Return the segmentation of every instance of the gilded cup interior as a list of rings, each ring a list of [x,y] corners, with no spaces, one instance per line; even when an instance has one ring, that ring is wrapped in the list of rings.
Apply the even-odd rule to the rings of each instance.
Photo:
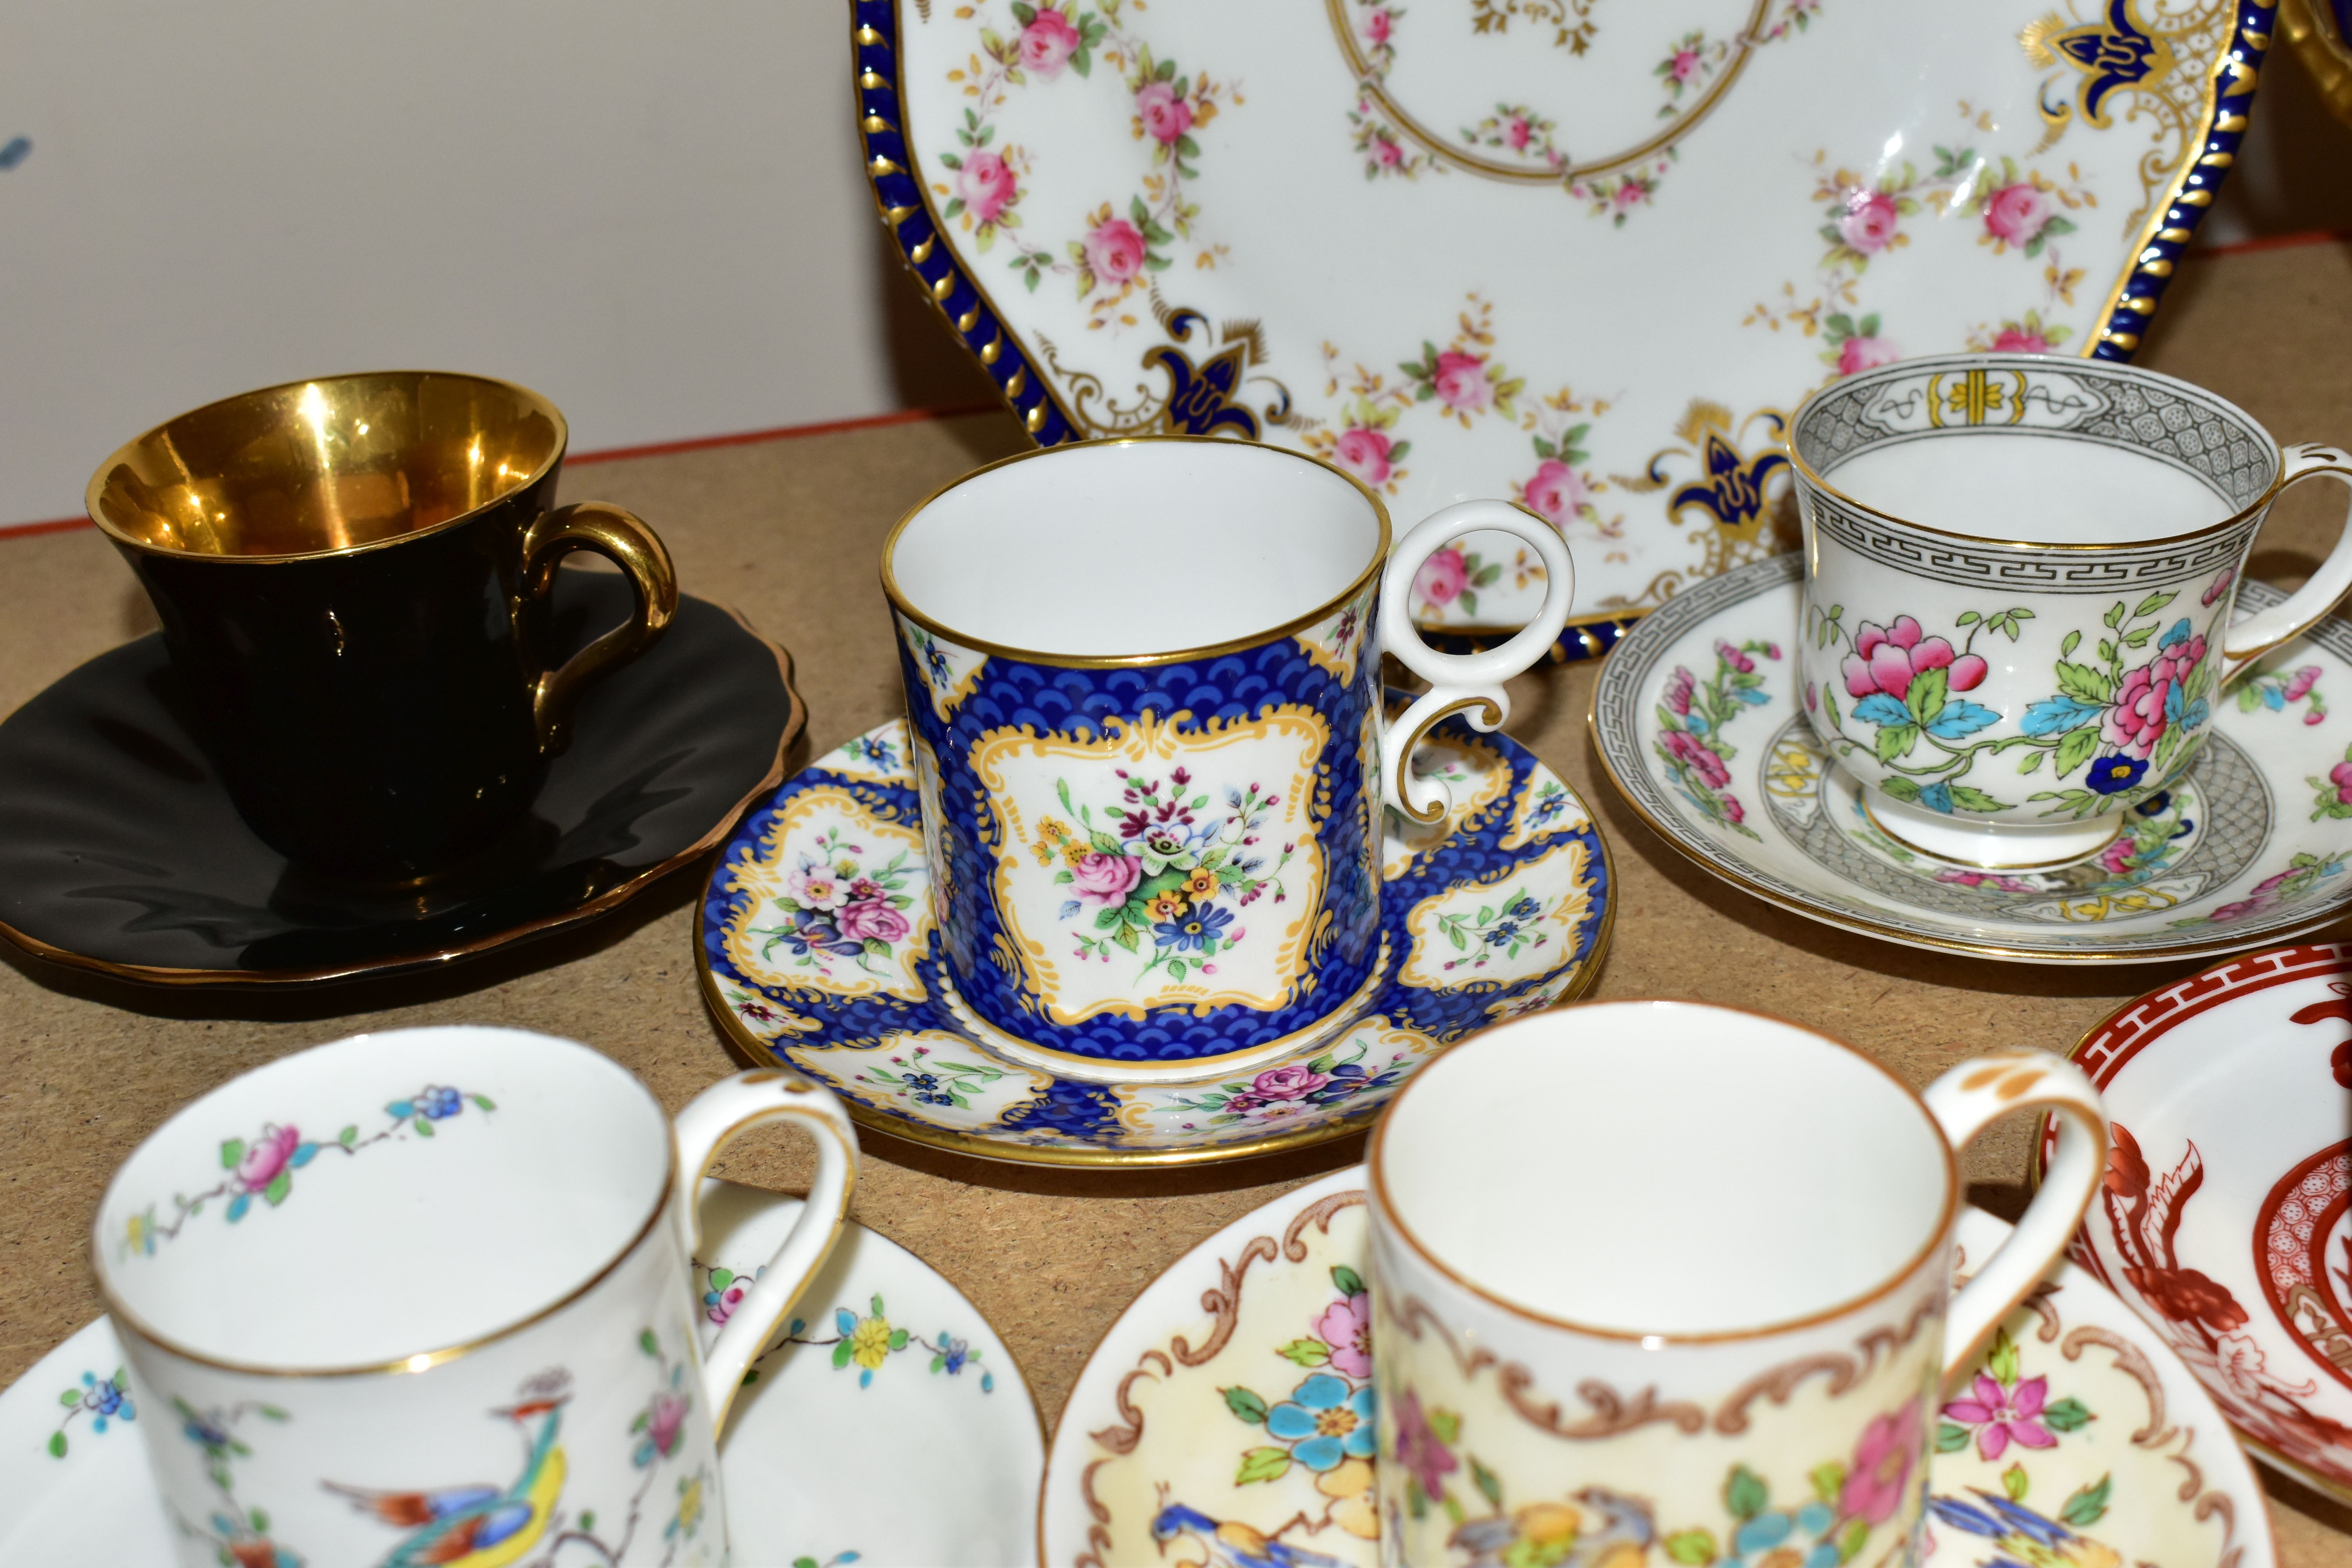
[[[383,372],[290,383],[222,400],[181,416],[125,444],[100,467],[86,490],[89,516],[124,544],[158,552],[252,560],[328,554],[383,543],[437,528],[522,489],[560,460],[567,439],[566,423],[551,403],[524,388],[488,378],[433,372]]]

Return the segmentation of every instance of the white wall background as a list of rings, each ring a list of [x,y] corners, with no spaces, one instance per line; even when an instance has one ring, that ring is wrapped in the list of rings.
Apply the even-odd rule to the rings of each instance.
[[[423,366],[473,370],[524,382],[555,399],[572,418],[574,449],[590,450],[982,399],[989,395],[898,270],[859,170],[845,0],[16,0],[0,10],[0,148],[22,135],[31,151],[0,174],[0,524],[73,515],[89,471],[114,444],[185,408],[247,387],[338,370]],[[2265,74],[2248,151],[2204,230],[2208,243],[2352,222],[2352,138],[2326,115],[2282,43]]]

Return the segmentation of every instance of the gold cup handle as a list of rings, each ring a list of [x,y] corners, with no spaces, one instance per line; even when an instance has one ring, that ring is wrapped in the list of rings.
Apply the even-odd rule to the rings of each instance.
[[[571,715],[581,691],[591,682],[639,657],[662,637],[675,615],[677,592],[673,564],[662,542],[644,521],[621,508],[593,501],[563,506],[538,517],[522,536],[523,595],[527,603],[544,600],[551,590],[562,558],[577,550],[593,551],[617,564],[634,585],[635,606],[630,620],[599,637],[557,668],[538,674],[532,689],[532,717],[541,751],[549,756],[560,753],[568,743]]]

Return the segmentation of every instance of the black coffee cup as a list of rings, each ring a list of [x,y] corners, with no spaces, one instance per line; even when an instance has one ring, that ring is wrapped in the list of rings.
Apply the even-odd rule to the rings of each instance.
[[[582,687],[639,655],[660,637],[676,609],[675,574],[660,539],[633,514],[595,502],[552,507],[568,428],[554,405],[520,385],[468,375],[397,371],[325,378],[247,393],[187,413],[128,443],[100,466],[86,492],[89,513],[124,554],[154,604],[193,727],[246,823],[289,860],[323,876],[395,884],[429,877],[482,852],[530,810]],[[614,561],[635,590],[633,616],[553,670],[541,658],[547,597],[563,556],[584,548]]]

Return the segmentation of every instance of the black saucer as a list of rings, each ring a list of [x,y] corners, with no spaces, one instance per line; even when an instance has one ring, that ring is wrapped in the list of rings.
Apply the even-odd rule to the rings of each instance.
[[[554,760],[530,819],[473,862],[403,893],[353,887],[305,875],[263,844],[238,816],[181,717],[183,696],[159,635],[147,636],[83,664],[0,723],[0,933],[41,958],[119,977],[163,984],[291,984],[373,976],[469,955],[602,912],[724,837],[748,803],[780,783],[785,749],[804,721],[783,650],[717,605],[685,597],[660,643],[583,695],[570,749]],[[552,623],[563,657],[628,614],[631,590],[619,575],[568,570],[561,574]]]

